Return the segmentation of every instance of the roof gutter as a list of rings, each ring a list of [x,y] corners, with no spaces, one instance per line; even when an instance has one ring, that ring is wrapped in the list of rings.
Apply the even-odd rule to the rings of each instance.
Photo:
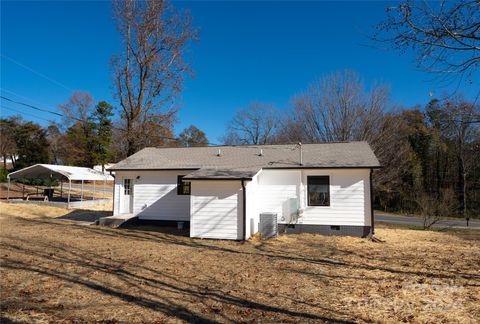
[[[209,177],[188,177],[186,176],[182,179],[186,181],[206,180],[213,180],[211,181],[219,180],[223,181],[228,180],[234,180],[236,181],[241,180],[242,182],[245,181],[249,181],[253,179],[249,177],[237,178],[229,178],[225,177],[221,178]]]
[[[176,171],[193,170],[193,171],[201,169],[199,167],[195,168],[141,168],[143,167],[135,168],[117,168],[113,167],[111,168],[107,168],[106,171]]]
[[[279,167],[265,166],[267,167],[262,167],[262,169],[267,170],[273,170],[292,169],[380,169],[384,167],[382,166],[283,166]]]

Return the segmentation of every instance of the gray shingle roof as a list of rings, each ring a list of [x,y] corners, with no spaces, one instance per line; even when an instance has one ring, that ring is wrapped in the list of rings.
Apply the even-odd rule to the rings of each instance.
[[[252,168],[245,168],[229,169],[221,168],[223,169],[213,168],[202,168],[194,171],[188,174],[184,178],[185,180],[206,179],[218,180],[221,179],[250,179],[257,173],[261,170],[261,167],[256,167]]]
[[[182,169],[199,170],[189,174],[187,178],[248,178],[263,168],[373,168],[380,167],[379,162],[367,142],[351,142],[347,143],[311,144],[302,144],[303,164],[300,166],[300,151],[297,145],[258,145],[236,146],[197,147],[181,148],[146,148],[114,165],[110,170],[147,170],[170,169]]]

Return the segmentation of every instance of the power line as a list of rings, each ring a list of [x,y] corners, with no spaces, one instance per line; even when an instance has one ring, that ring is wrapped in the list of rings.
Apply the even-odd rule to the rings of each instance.
[[[1,57],[45,79],[73,93],[75,90],[56,80],[28,66],[0,52]],[[25,103],[19,102],[3,96],[1,96],[2,99],[40,111],[45,112],[56,115],[56,116],[65,117],[64,115],[50,110],[41,108]],[[163,136],[158,136],[159,138],[176,141],[179,141],[179,138],[174,138]],[[29,100],[28,98],[24,97],[13,92],[5,89],[3,90],[19,97]],[[73,117],[68,117],[70,118],[83,123],[88,121],[80,119]],[[126,130],[113,126],[112,128],[122,131]],[[30,114],[30,115],[40,119],[47,120],[46,119]],[[207,143],[207,145],[219,145],[214,143]],[[4,107],[6,109],[13,110],[12,108]],[[18,112],[21,113],[28,115],[28,113]]]
[[[3,96],[0,95],[0,99],[6,100],[15,104],[21,105],[29,108],[48,113],[61,117],[65,118],[69,118],[77,121],[82,123],[86,123],[90,121],[86,120],[84,120],[74,117],[67,117],[61,113],[57,112],[47,109],[42,108],[29,104],[19,101]],[[180,140],[177,136],[177,138],[162,136],[157,135],[158,138],[179,142]],[[112,128],[123,132],[126,132],[126,130],[112,125]],[[215,146],[222,146],[217,143],[207,142],[206,145]],[[234,146],[241,148],[245,148],[241,145],[236,145]],[[41,117],[39,117],[41,116],[31,115],[34,116],[40,119],[45,119]],[[13,110],[13,109],[5,107],[7,109]],[[25,112],[21,112],[19,113],[23,113]]]
[[[29,113],[22,111],[9,107],[3,106],[5,105],[0,105],[0,106],[2,109],[6,109],[17,113],[23,115],[29,116],[47,121],[48,122],[52,122],[52,120],[47,119],[34,114]],[[167,139],[171,140],[178,141],[178,138],[174,138],[162,136],[157,136],[163,139]],[[112,128],[113,128],[124,131],[123,129],[120,129],[112,126]]]
[[[44,109],[28,104],[21,102],[2,96],[0,96],[2,99],[21,105],[23,105],[30,108],[49,113],[62,117],[66,117],[59,113]],[[223,146],[234,146],[238,148],[242,148],[249,149],[253,146],[256,146],[260,144],[235,145],[220,145],[216,143],[208,142],[207,141],[206,145],[222,147]],[[179,142],[180,142],[180,138],[175,138],[164,136],[157,135],[158,138]],[[283,150],[287,150],[296,149],[298,144],[292,144],[293,148],[282,148]],[[88,122],[88,121],[72,117],[71,118],[83,123]],[[125,132],[126,130],[116,127],[112,125],[112,128]],[[44,118],[31,114],[29,115],[45,120]],[[13,109],[5,107],[7,109],[13,110]],[[270,149],[279,149],[274,147]],[[24,112],[19,112],[22,113]]]
[[[5,55],[2,53],[0,55],[4,58],[21,67],[55,84],[69,91],[69,92],[73,92],[76,91],[68,87],[60,82],[55,80],[56,79],[51,78],[40,72],[39,72],[28,66]]]
[[[68,117],[60,113],[50,110],[41,108],[22,102],[14,100],[10,98],[4,96],[0,96],[0,98],[19,105],[25,106],[29,108],[48,113],[61,117],[66,118],[72,119],[82,123],[86,123],[90,121],[86,120],[85,120],[71,116]],[[116,129],[121,131],[125,131],[126,130],[113,126],[111,128]],[[42,117],[36,116],[37,118],[41,118],[42,120]]]
[[[0,98],[16,104],[22,105],[39,111],[45,112],[56,115],[62,117],[64,117],[64,115],[60,113],[53,111],[37,107],[29,104],[14,100],[4,96],[0,96]],[[73,117],[71,118],[83,122],[83,120]]]
[[[46,109],[42,104],[30,98],[19,94],[13,91],[0,86],[0,91],[2,92],[6,92],[16,97],[22,98],[22,99],[26,100],[26,101],[36,105],[40,107],[42,107]]]
[[[17,113],[21,115],[25,115],[30,116],[35,118],[44,120],[48,122],[50,122],[52,121],[45,118],[32,114],[22,111],[9,107],[3,106],[5,105],[0,105],[0,106],[2,109],[6,109]]]
[[[15,104],[25,106],[29,108],[48,113],[61,117],[66,117],[66,116],[60,113],[50,110],[38,107],[22,102],[14,100],[10,98],[4,96],[0,96],[1,99],[6,100]],[[178,140],[180,139],[171,137],[163,136],[156,136],[163,139],[175,141],[180,141]],[[90,121],[80,119],[75,117],[67,117],[79,122],[86,123]],[[116,127],[112,125],[112,128],[120,131],[124,132],[127,130],[120,128]],[[40,119],[46,119],[39,116],[30,114],[30,115]],[[2,106],[3,107],[10,110],[14,110],[13,108]],[[28,113],[21,112],[17,110],[14,111],[24,114],[28,115]]]
[[[44,120],[48,122],[52,122],[52,120],[49,120],[43,117],[33,114],[22,111],[9,107],[3,106],[5,105],[0,105],[0,108],[9,110],[17,113],[23,115],[30,116],[35,118]],[[162,136],[157,136],[163,139],[167,139],[171,140],[178,141],[178,138],[174,138]],[[120,129],[112,126],[112,128],[115,128],[124,131],[123,129]]]

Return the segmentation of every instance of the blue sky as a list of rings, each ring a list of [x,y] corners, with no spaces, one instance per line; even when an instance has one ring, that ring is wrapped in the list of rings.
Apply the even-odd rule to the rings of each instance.
[[[433,76],[416,70],[412,56],[372,48],[368,36],[373,30],[374,25],[384,18],[384,8],[393,2],[253,2],[204,2],[191,1],[187,2],[173,2],[176,6],[190,10],[194,24],[200,31],[200,41],[189,46],[189,55],[195,76],[186,80],[179,102],[181,107],[175,127],[177,133],[192,123],[206,132],[211,142],[218,142],[234,112],[252,101],[270,102],[282,111],[288,109],[291,97],[306,88],[309,83],[325,74],[345,69],[355,69],[366,79],[367,85],[376,80],[389,83],[392,91],[392,104],[409,107],[430,101],[429,92],[440,97],[445,90],[451,92],[454,86],[446,86],[433,81]],[[57,109],[58,104],[65,102],[73,90],[89,91],[96,101],[105,100],[117,105],[114,100],[109,63],[112,54],[119,51],[120,41],[113,22],[110,2],[75,2],[69,1],[47,2],[25,2],[1,1],[1,89],[2,95],[43,107]],[[53,116],[2,101],[2,106],[20,110],[26,118],[45,125]],[[459,90],[469,97],[473,96],[475,85],[461,85]],[[2,117],[17,113],[2,109]],[[22,67],[19,63],[36,71]]]

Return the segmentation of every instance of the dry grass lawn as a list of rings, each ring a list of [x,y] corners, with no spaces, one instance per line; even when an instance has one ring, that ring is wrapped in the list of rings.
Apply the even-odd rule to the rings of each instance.
[[[445,322],[474,323],[480,319],[480,232],[471,231],[441,232],[420,231],[384,227],[378,229],[378,237],[385,242],[379,243],[357,238],[304,235],[291,235],[268,241],[235,242],[192,239],[154,227],[141,227],[114,229],[86,225],[78,221],[107,213],[100,211],[69,211],[57,208],[0,203],[1,213],[1,309],[3,321],[34,322],[205,322],[263,322],[420,322],[441,323]]]

